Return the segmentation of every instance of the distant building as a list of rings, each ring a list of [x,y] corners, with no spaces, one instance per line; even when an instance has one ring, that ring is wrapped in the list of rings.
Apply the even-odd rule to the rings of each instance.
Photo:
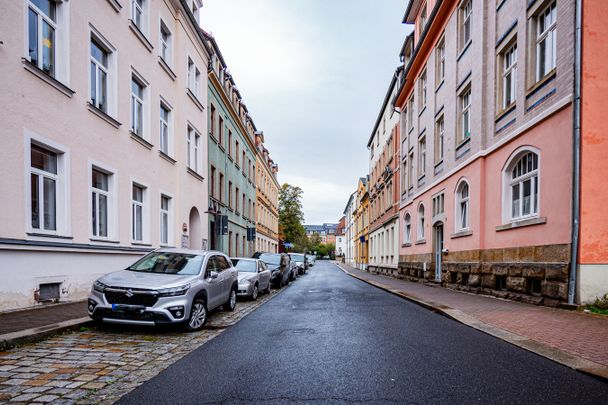
[[[325,223],[321,225],[304,225],[305,230],[307,235],[309,239],[314,235],[318,235],[321,239],[321,243],[336,243],[336,232],[339,224],[331,223]]]
[[[354,213],[357,207],[357,203],[356,192],[353,192],[349,197],[348,201],[344,210],[343,213],[345,217],[345,242],[346,246],[345,251],[345,263],[351,266],[355,267],[355,246],[354,242],[355,234],[355,230]]]
[[[355,262],[358,269],[366,270],[368,265],[369,245],[369,195],[367,186],[368,182],[366,176],[359,179],[356,195],[356,200],[357,204],[354,213],[354,221],[355,233],[354,237],[355,255]]]
[[[270,158],[270,152],[264,145],[264,134],[260,131],[255,131],[255,140],[257,156],[254,170],[256,174],[257,198],[257,206],[254,202],[256,212],[257,226],[256,245],[258,251],[275,253],[279,251],[279,238],[278,230],[279,220],[278,211],[279,203],[278,199],[280,186],[277,179],[279,168],[277,164]]]
[[[336,232],[336,256],[344,256],[346,251],[346,218],[344,215],[340,220],[337,227]]]

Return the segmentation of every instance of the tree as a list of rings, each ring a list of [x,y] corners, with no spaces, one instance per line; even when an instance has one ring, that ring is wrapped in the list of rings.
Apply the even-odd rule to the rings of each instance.
[[[284,183],[279,190],[279,225],[285,242],[294,244],[294,250],[302,252],[306,250],[308,246],[308,239],[303,225],[304,217],[301,199],[304,191],[299,187]]]

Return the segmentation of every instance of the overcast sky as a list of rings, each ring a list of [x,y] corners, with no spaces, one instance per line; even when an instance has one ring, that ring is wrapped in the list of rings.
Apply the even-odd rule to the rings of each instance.
[[[304,191],[303,203],[306,224],[337,222],[341,216],[350,194],[355,190],[358,178],[368,172],[368,152],[366,146],[394,71],[399,64],[398,55],[406,33],[405,25],[401,23],[407,2],[403,0],[205,0],[201,17],[202,26],[214,35],[257,128],[264,131],[266,145],[279,168],[278,180],[300,186]]]

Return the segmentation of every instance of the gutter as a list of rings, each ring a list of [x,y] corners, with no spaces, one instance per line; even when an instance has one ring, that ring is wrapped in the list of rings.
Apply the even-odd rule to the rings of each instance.
[[[581,109],[580,105],[581,91],[582,32],[582,0],[576,0],[575,9],[575,33],[574,56],[574,88],[573,111],[573,180],[572,211],[571,257],[570,270],[568,289],[568,304],[574,304],[576,292],[576,288],[578,264],[580,221],[580,177],[581,155],[581,135],[580,131],[581,119]]]

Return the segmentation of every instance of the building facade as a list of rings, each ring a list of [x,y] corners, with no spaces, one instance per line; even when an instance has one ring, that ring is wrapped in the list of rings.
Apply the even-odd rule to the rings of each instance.
[[[212,52],[208,73],[208,169],[209,219],[208,230],[210,237],[210,249],[220,250],[231,256],[250,257],[255,251],[255,243],[256,166],[256,152],[252,120],[226,64],[215,39],[209,34],[202,31]]]
[[[160,246],[182,246],[199,249],[207,247],[207,147],[203,137],[207,134],[206,105],[208,50],[198,30],[201,2],[164,1],[122,1],[124,8],[116,1],[97,2],[94,8],[87,2],[19,0],[3,3],[0,25],[2,34],[0,69],[3,147],[0,153],[0,188],[5,197],[0,216],[0,259],[5,269],[18,269],[0,283],[0,310],[28,307],[44,302],[78,300],[86,297],[95,278],[112,270],[121,270],[145,253]]]
[[[264,134],[253,127],[255,136],[256,152],[256,173],[257,179],[256,183],[257,187],[256,208],[256,251],[276,253],[279,252],[279,190],[280,186],[277,179],[278,170],[278,166],[270,157],[269,151],[264,147]]]
[[[307,237],[310,239],[313,235],[319,236],[321,243],[326,244],[332,243],[336,244],[336,235],[338,228],[339,224],[329,223],[324,223],[321,225],[304,225]]]
[[[357,203],[356,192],[353,192],[349,197],[343,213],[345,217],[345,250],[344,261],[346,264],[355,267],[355,242],[354,242],[356,230],[355,228],[354,213],[357,208]]]
[[[346,250],[346,218],[344,215],[340,220],[336,229],[335,256],[344,257]]]
[[[367,268],[369,255],[369,203],[368,182],[366,177],[361,177],[359,180],[356,195],[357,205],[353,214],[354,218],[354,225],[355,229],[354,234],[355,263],[356,267],[362,270],[366,270]]]
[[[403,46],[404,73],[395,105],[401,112],[401,155],[403,179],[400,204],[401,240],[399,276],[417,280],[437,281],[448,287],[534,303],[555,306],[568,300],[568,281],[571,252],[573,164],[572,142],[574,41],[574,1],[539,0],[528,2],[500,2],[495,8],[475,0],[451,1],[418,0],[409,2],[404,21],[415,29]]]
[[[400,173],[400,115],[395,110],[391,101],[396,97],[403,67],[399,66],[392,78],[373,130],[367,145],[370,155],[369,166],[369,194],[370,204],[369,215],[370,219],[369,228],[369,271],[387,274],[396,274],[398,269],[399,249],[399,231]]]

